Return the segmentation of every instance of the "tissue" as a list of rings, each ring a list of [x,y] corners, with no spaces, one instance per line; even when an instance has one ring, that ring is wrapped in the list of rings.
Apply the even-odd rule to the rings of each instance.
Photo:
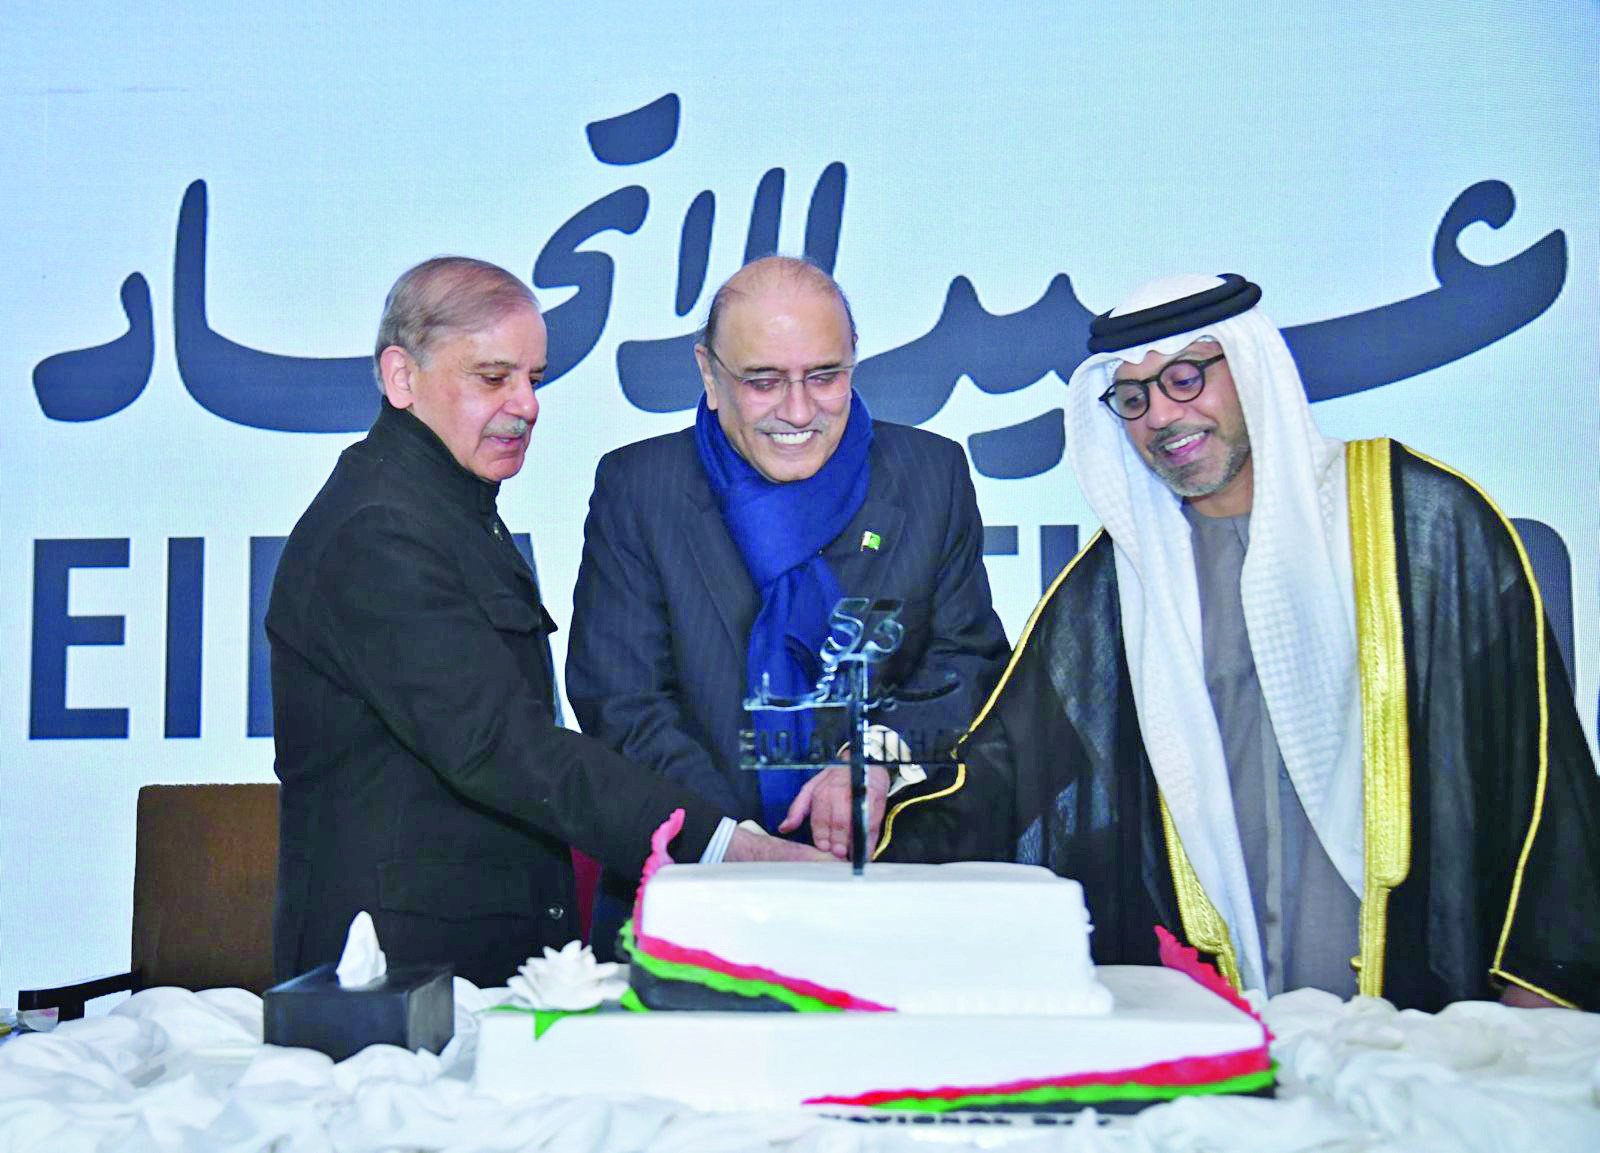
[[[363,910],[354,917],[348,932],[345,947],[335,970],[339,986],[345,988],[364,986],[380,979],[387,973],[387,959],[378,942],[375,926],[369,913]]]
[[[267,990],[263,996],[263,1034],[267,1044],[315,1049],[340,1062],[373,1043],[440,1052],[454,1034],[454,1009],[451,966],[436,962],[411,962],[389,967],[370,915],[363,910],[353,919],[340,961],[319,966]]]

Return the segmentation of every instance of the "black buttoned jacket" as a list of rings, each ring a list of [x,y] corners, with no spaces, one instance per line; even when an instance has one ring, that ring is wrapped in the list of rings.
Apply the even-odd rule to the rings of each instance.
[[[288,539],[279,564],[266,620],[271,649],[277,775],[282,783],[279,879],[274,935],[275,969],[281,979],[338,957],[352,916],[368,909],[390,962],[447,961],[476,984],[503,984],[527,956],[577,936],[568,843],[594,854],[611,870],[637,875],[652,831],[678,806],[686,809],[686,826],[672,848],[680,860],[698,858],[720,814],[679,787],[628,764],[599,743],[555,725],[548,633],[553,629],[532,576],[496,512],[497,487],[460,468],[439,439],[412,414],[385,405],[368,436],[347,451]]]

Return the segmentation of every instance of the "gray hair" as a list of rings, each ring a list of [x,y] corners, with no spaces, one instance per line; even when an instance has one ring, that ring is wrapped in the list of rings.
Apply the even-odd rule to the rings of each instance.
[[[467,257],[441,256],[424,261],[403,273],[388,293],[374,348],[374,367],[382,391],[381,355],[390,346],[400,347],[420,363],[425,363],[430,350],[442,337],[455,333],[476,332],[492,325],[512,309],[525,305],[539,306],[533,292],[521,279],[495,264]]]
[[[698,334],[698,343],[710,349],[715,337],[721,314],[733,297],[744,295],[752,284],[764,284],[780,277],[801,282],[819,290],[832,293],[843,306],[849,326],[851,343],[855,344],[857,333],[852,311],[847,297],[832,275],[809,257],[774,255],[761,258],[745,265],[718,288],[711,301],[705,322]]]

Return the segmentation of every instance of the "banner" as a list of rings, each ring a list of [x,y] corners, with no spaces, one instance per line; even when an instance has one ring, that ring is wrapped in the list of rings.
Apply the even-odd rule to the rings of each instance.
[[[412,263],[446,251],[490,259],[530,279],[547,311],[552,360],[526,468],[501,493],[503,518],[530,541],[551,613],[566,624],[595,462],[613,446],[687,426],[700,389],[690,346],[714,288],[752,254],[803,251],[834,272],[850,296],[861,337],[857,384],[876,417],[922,425],[966,446],[986,524],[986,563],[1001,615],[1014,639],[1044,585],[1095,528],[1063,456],[1063,382],[1082,357],[1088,319],[1155,274],[1238,271],[1265,287],[1263,309],[1286,330],[1322,428],[1335,437],[1393,436],[1473,476],[1523,528],[1592,741],[1600,691],[1600,424],[1594,375],[1600,360],[1600,9],[1586,3],[1089,5],[1056,3],[635,5],[599,0],[573,10],[391,3],[378,19],[358,5],[95,5],[12,13],[0,98],[6,260],[0,266],[3,521],[0,530],[0,996],[115,970],[128,961],[135,794],[144,783],[273,780],[266,650],[260,623],[282,539],[379,406],[370,351],[386,289]]]

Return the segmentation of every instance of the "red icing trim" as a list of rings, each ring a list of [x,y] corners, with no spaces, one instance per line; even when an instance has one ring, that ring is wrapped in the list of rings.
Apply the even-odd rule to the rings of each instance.
[[[1160,959],[1163,966],[1183,973],[1262,1024],[1268,1042],[1274,1038],[1257,1011],[1210,965],[1200,960],[1196,948],[1183,945],[1163,926],[1157,925],[1153,927],[1158,938]]]
[[[1268,1049],[1264,1046],[1217,1055],[1163,1061],[1127,1069],[1095,1072],[1052,1078],[1021,1080],[986,1086],[942,1087],[926,1090],[917,1089],[877,1090],[854,1096],[827,1096],[808,1099],[803,1104],[875,1106],[911,1097],[933,1100],[956,1100],[964,1097],[1013,1095],[1044,1088],[1067,1088],[1134,1083],[1151,1086],[1179,1088],[1209,1084],[1270,1069]]]
[[[711,970],[739,979],[759,981],[780,986],[837,1008],[860,1011],[893,1012],[892,1007],[859,998],[847,992],[823,986],[761,967],[732,962],[706,951],[686,947],[656,937],[636,936],[636,946],[658,960],[689,965]]]

